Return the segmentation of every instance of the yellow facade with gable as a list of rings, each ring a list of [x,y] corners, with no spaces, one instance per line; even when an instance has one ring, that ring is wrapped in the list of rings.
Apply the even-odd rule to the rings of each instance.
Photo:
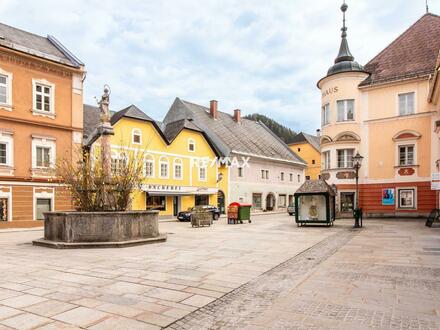
[[[216,161],[216,154],[205,136],[202,132],[183,127],[170,143],[155,123],[151,121],[122,117],[113,126],[114,134],[111,138],[112,154],[112,159],[117,159],[128,150],[134,154],[137,159],[143,158],[144,164],[144,181],[141,190],[134,192],[132,203],[132,210],[160,209],[160,216],[175,216],[179,211],[183,211],[196,205],[219,205],[219,195],[223,202],[223,209],[226,198],[228,183],[228,170],[223,166],[219,167],[215,165]]]

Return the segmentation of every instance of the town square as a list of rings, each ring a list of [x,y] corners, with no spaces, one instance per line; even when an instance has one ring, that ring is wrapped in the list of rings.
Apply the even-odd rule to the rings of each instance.
[[[440,15],[440,3],[428,0],[396,2],[328,0],[307,4],[302,1],[210,1],[202,5],[196,0],[154,2],[129,0],[124,5],[115,0],[103,4],[81,0],[70,2],[7,0],[0,8],[0,307],[0,329],[440,329]]]

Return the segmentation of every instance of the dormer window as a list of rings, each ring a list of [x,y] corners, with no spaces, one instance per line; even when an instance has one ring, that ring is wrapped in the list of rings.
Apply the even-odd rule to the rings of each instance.
[[[141,144],[142,134],[140,129],[133,129],[132,134],[132,143],[135,144]]]
[[[193,139],[189,139],[188,142],[188,151],[193,152],[195,152],[195,141]]]

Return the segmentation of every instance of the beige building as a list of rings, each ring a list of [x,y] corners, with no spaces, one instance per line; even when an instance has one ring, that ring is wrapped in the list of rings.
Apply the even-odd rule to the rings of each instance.
[[[42,226],[43,212],[53,210],[68,210],[72,208],[70,193],[54,178],[54,169],[56,161],[62,159],[72,160],[76,146],[82,143],[82,90],[84,75],[84,65],[52,36],[43,37],[5,25],[0,23],[0,228]]]
[[[419,216],[428,214],[437,205],[436,191],[431,188],[431,178],[434,173],[439,171],[440,147],[438,130],[439,124],[439,80],[438,75],[440,40],[440,17],[429,13],[423,16],[369,62],[364,67],[356,62],[349,49],[345,24],[345,12],[348,7],[344,4],[341,8],[344,13],[344,23],[339,53],[334,64],[328,71],[327,75],[317,83],[322,93],[322,119],[321,158],[322,176],[337,187],[338,197],[338,208],[341,213],[350,214],[355,206],[355,182],[352,157],[358,152],[364,157],[359,177],[360,185],[359,204],[369,216]]]

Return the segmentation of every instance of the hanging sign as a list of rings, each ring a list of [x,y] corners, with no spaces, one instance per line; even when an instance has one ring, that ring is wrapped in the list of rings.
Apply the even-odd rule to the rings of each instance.
[[[431,188],[431,190],[440,190],[440,173],[432,173]]]
[[[395,203],[395,193],[394,188],[388,188],[386,189],[382,189],[382,205],[394,205]]]

